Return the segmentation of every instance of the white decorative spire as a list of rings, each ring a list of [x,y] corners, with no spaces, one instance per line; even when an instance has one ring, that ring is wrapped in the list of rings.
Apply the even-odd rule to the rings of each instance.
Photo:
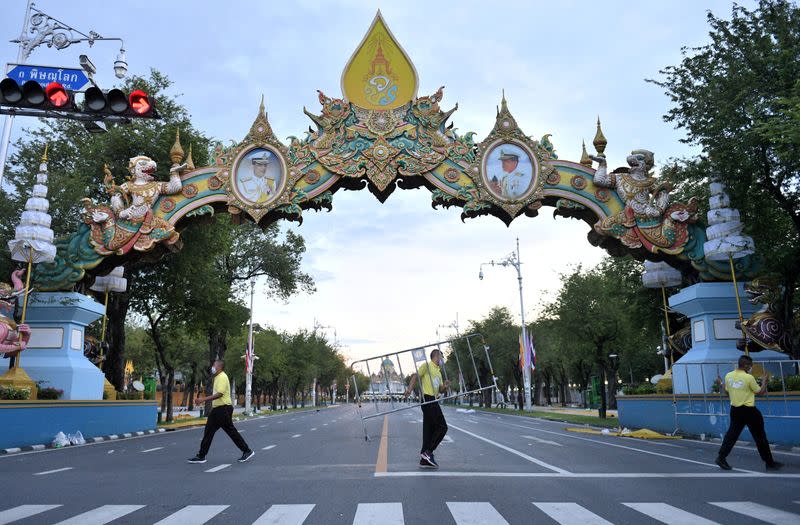
[[[32,195],[27,201],[20,222],[15,231],[15,238],[7,242],[13,260],[24,262],[40,263],[53,261],[56,254],[56,248],[53,242],[54,234],[51,228],[51,217],[48,213],[49,203],[47,196],[48,189],[47,184],[48,179],[47,168],[47,147],[46,147],[32,191]]]
[[[89,288],[93,291],[108,293],[114,292],[117,293],[122,293],[126,291],[127,287],[127,279],[123,277],[124,271],[124,266],[117,266],[108,275],[96,277],[94,284]]]
[[[642,281],[644,286],[648,288],[668,288],[680,286],[682,283],[682,274],[665,262],[660,262],[644,261],[645,270],[642,275]]]
[[[726,260],[730,258],[737,259],[755,253],[754,240],[750,237],[742,234],[743,226],[738,209],[730,208],[730,199],[725,190],[724,184],[717,182],[711,182],[710,187],[711,196],[709,200],[710,208],[707,215],[709,225],[706,231],[708,240],[704,245],[705,258],[709,260]]]

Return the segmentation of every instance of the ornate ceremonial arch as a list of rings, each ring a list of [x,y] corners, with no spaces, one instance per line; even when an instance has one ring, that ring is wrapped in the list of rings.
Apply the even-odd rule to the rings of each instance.
[[[86,202],[84,220],[75,233],[58,241],[56,262],[36,265],[33,279],[39,290],[69,290],[145,253],[181,246],[179,231],[199,216],[228,212],[237,220],[251,220],[263,225],[282,219],[301,221],[304,210],[332,209],[333,196],[337,190],[368,188],[382,203],[396,189],[426,187],[431,191],[432,207],[462,207],[462,219],[491,214],[507,224],[522,216],[535,217],[543,206],[554,206],[556,215],[581,219],[590,224],[589,241],[615,255],[630,253],[639,259],[665,260],[693,280],[724,279],[729,276],[727,262],[717,264],[704,259],[705,225],[698,216],[694,198],[687,204],[670,202],[670,185],[652,176],[653,152],[635,149],[628,158],[629,166],[609,172],[605,164],[606,141],[598,122],[594,144],[597,155],[590,157],[584,148],[579,163],[559,159],[547,133],[536,141],[521,129],[502,97],[493,129],[481,142],[474,142],[474,133],[459,135],[448,121],[458,107],[442,111],[443,88],[428,96],[417,96],[418,77],[414,65],[378,14],[342,73],[342,98],[332,98],[319,91],[320,115],[303,110],[315,125],[303,138],[291,137],[288,146],[277,139],[268,120],[263,101],[246,138],[228,149],[217,143],[212,155],[212,165],[196,169],[184,155],[178,136],[171,152],[170,182],[157,182],[154,163],[146,157],[131,158],[129,181],[117,187],[112,173],[105,173],[111,204]],[[745,275],[752,263],[749,257],[736,262]]]

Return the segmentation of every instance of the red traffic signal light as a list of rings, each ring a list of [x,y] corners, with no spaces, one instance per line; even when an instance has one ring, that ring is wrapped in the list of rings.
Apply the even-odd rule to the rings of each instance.
[[[147,93],[141,90],[135,90],[129,96],[119,89],[115,89],[105,92],[95,86],[86,90],[84,100],[84,107],[87,112],[101,114],[134,118],[161,118],[155,110],[153,102]]]
[[[70,100],[70,96],[66,89],[60,84],[56,82],[50,82],[45,89],[45,93],[48,100],[53,107],[60,108],[68,104]]]
[[[148,95],[143,90],[135,90],[129,97],[130,106],[133,111],[139,115],[145,115],[152,109],[152,104],[150,103]]]

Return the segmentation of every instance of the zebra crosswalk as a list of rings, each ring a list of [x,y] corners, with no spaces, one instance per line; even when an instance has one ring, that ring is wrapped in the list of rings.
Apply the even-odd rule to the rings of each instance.
[[[768,523],[776,525],[796,525],[800,523],[800,514],[775,507],[747,501],[709,502],[693,506],[693,513],[665,502],[624,502],[608,505],[595,512],[575,502],[530,502],[531,506],[524,511],[524,521],[519,521],[519,511],[511,521],[489,502],[461,502],[447,501],[443,506],[457,525],[497,525],[549,523],[555,522],[561,525],[613,525],[622,513],[628,512],[622,522],[628,523],[649,518],[651,522],[672,525],[710,525],[727,523],[737,515],[747,517],[752,523]],[[62,525],[104,525],[110,523],[149,523],[150,521],[137,516],[147,505],[104,505],[64,518],[65,505],[53,504],[22,505],[0,510],[0,525],[31,519],[38,523]],[[324,505],[306,504],[272,504],[253,521],[253,525],[303,525],[307,522],[324,522],[325,511]],[[218,518],[224,518],[223,512],[233,510],[226,518],[242,524],[238,508],[228,505],[188,505],[156,519],[155,525],[201,525]],[[405,525],[404,504],[399,502],[358,503],[352,525]],[[785,502],[789,508],[800,510],[796,502]]]

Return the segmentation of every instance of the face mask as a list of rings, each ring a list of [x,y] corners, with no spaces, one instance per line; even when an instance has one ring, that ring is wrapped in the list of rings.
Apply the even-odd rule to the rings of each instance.
[[[217,370],[215,366],[214,368],[212,365],[211,370],[211,375],[216,374]]]

